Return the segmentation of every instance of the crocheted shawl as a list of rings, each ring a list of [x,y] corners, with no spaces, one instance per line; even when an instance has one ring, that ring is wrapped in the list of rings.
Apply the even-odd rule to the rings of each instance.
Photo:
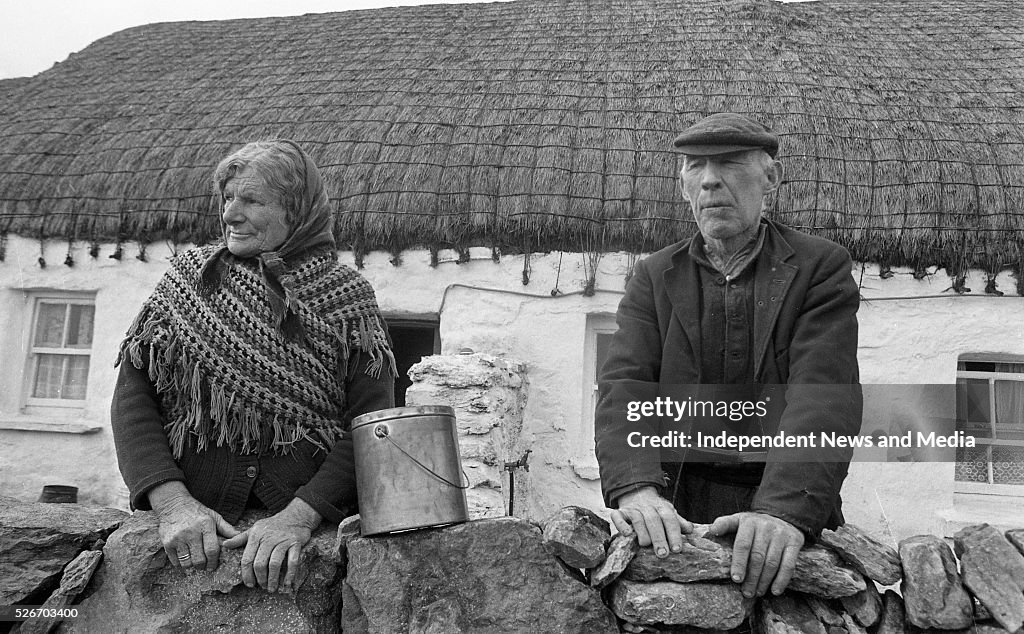
[[[367,373],[377,377],[386,366],[391,376],[396,375],[394,359],[372,288],[357,272],[336,262],[334,252],[321,250],[308,253],[282,271],[288,297],[287,308],[299,325],[297,336],[285,336],[281,319],[281,296],[268,283],[262,260],[233,258],[221,245],[196,248],[178,255],[144,306],[121,344],[117,365],[126,355],[138,369],[144,366],[143,350],[148,351],[148,372],[161,398],[167,434],[174,458],[180,458],[188,441],[199,451],[213,444],[244,453],[288,453],[294,444],[305,439],[326,450],[340,437],[348,423],[343,418],[345,406],[344,383],[352,350],[370,355]],[[213,286],[204,280],[210,268],[218,268]]]

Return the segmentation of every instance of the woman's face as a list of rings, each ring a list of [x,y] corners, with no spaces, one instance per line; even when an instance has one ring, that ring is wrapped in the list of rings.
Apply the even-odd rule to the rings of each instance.
[[[226,235],[228,248],[231,253],[239,257],[254,257],[264,252],[276,250],[287,238],[290,230],[286,218],[286,211],[256,172],[247,166],[240,170],[225,184],[223,192],[224,200],[223,220],[227,227]]]

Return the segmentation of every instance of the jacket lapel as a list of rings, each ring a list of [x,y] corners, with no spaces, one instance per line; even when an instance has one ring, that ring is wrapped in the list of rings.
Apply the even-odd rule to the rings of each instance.
[[[769,220],[765,246],[756,263],[754,297],[754,349],[755,355],[754,376],[756,381],[761,375],[772,332],[778,319],[783,302],[798,271],[798,267],[784,262],[794,254],[792,247],[784,240]]]
[[[695,262],[688,256],[689,242],[672,255],[673,266],[664,272],[665,289],[671,304],[673,313],[680,322],[696,361],[695,375],[699,376],[701,349],[699,273]]]

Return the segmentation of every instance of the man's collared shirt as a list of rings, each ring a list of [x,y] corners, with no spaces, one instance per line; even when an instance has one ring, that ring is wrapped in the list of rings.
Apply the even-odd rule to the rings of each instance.
[[[753,369],[754,269],[751,265],[757,258],[763,248],[767,226],[761,221],[756,236],[726,263],[726,271],[718,270],[707,255],[705,242],[699,234],[691,244],[689,254],[698,264],[702,300],[701,313],[701,384],[749,384],[754,382]]]

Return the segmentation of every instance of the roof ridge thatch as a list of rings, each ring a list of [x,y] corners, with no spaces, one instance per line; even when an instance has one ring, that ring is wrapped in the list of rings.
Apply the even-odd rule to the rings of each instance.
[[[674,184],[680,157],[670,148],[673,134],[700,116],[725,109],[748,113],[779,131],[788,177],[769,213],[778,220],[847,245],[855,257],[888,265],[980,267],[992,272],[1022,266],[1024,233],[1024,10],[1015,0],[830,1],[788,4],[757,0],[524,0],[510,3],[430,5],[281,18],[153,24],[114,33],[0,97],[0,231],[76,240],[203,241],[217,235],[217,204],[208,183],[215,162],[248,140],[287,135],[302,144],[322,167],[334,199],[340,241],[358,250],[488,245],[508,250],[649,251],[692,234],[694,226]]]

